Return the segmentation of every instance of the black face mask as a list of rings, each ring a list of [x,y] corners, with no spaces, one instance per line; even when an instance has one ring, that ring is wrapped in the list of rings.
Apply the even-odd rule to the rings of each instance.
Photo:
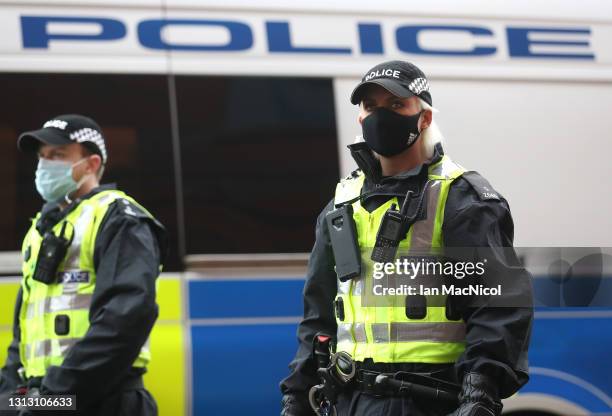
[[[385,108],[378,108],[363,120],[362,125],[363,136],[365,141],[372,150],[383,156],[390,157],[399,154],[413,145],[419,136],[418,123],[421,112],[412,116],[404,116]]]

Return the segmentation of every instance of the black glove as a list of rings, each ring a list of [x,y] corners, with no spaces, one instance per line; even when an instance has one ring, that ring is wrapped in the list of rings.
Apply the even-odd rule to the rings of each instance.
[[[497,416],[501,414],[502,404],[499,398],[498,388],[494,381],[486,376],[476,373],[469,373],[464,376],[462,386],[462,390],[459,397],[459,407],[447,416]]]
[[[292,393],[284,395],[281,402],[281,407],[282,405],[280,416],[314,416],[315,414],[310,405],[308,399],[306,395],[298,394],[290,394]]]

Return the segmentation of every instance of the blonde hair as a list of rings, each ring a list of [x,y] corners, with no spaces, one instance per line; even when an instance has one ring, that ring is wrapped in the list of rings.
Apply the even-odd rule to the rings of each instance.
[[[424,148],[426,157],[429,159],[433,156],[434,152],[435,145],[438,143],[443,143],[444,138],[440,130],[432,116],[432,121],[428,128],[424,129],[421,133],[421,139],[423,148]],[[437,109],[427,103],[423,99],[419,98],[421,110],[429,110],[433,113],[437,113],[439,111]]]

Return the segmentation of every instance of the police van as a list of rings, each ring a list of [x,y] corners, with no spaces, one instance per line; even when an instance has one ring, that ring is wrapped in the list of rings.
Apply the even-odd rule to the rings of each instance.
[[[356,108],[349,103],[350,92],[368,68],[389,58],[413,61],[429,75],[436,122],[445,136],[444,149],[465,167],[478,170],[509,200],[515,222],[515,244],[532,270],[538,303],[530,353],[531,380],[518,394],[504,402],[506,415],[574,415],[611,414],[612,295],[608,251],[563,250],[567,247],[612,247],[609,189],[612,116],[612,4],[598,0],[568,1],[435,0],[424,2],[367,1],[191,0],[0,0],[0,159],[4,196],[0,209],[0,337],[2,362],[11,336],[12,311],[19,279],[19,248],[29,220],[42,205],[32,183],[36,161],[18,152],[15,144],[18,133],[35,128],[55,115],[76,112],[92,116],[102,125],[108,142],[109,160],[104,180],[118,185],[152,211],[167,226],[171,236],[171,252],[159,285],[160,316],[151,338],[153,360],[145,381],[158,401],[161,415],[270,415],[279,412],[279,383],[296,349],[295,329],[302,313],[301,295],[308,252],[313,244],[315,217],[332,197],[336,181],[355,168],[346,147],[360,134]],[[597,273],[578,281],[580,267],[595,252]],[[559,247],[552,254],[527,248]]]

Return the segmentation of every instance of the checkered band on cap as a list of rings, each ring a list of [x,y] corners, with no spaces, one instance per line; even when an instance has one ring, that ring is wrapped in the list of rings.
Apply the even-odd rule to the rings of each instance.
[[[417,78],[408,85],[408,89],[415,95],[418,95],[424,91],[429,91],[429,82],[424,78]]]
[[[89,128],[83,128],[70,133],[70,139],[79,143],[88,142],[94,143],[101,153],[103,163],[106,163],[107,158],[107,154],[104,141],[102,135],[96,130]]]
[[[410,91],[416,95],[418,95],[425,91],[429,91],[429,85],[428,81],[424,78],[416,78],[410,83],[408,87]]]

